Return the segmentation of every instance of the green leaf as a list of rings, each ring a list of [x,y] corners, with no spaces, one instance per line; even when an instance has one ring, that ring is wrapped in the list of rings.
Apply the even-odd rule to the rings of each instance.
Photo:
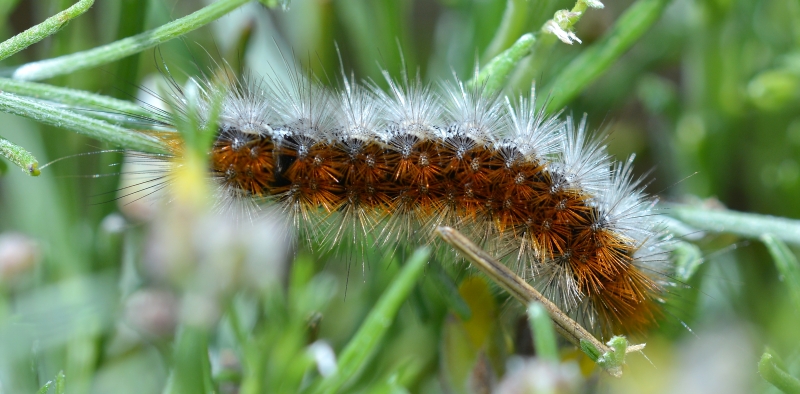
[[[54,394],[65,394],[66,390],[66,379],[63,370],[56,375],[55,381],[52,380],[45,383],[35,394],[47,394],[50,388],[54,386]]]
[[[529,54],[536,40],[533,34],[528,33],[523,35],[508,49],[504,51],[491,60],[473,79],[467,82],[467,86],[474,88],[482,86],[486,94],[495,94],[502,90],[505,85],[508,78],[522,59]]]
[[[53,384],[53,381],[47,381],[37,392],[37,394],[47,394],[50,388]]]
[[[179,334],[173,355],[174,367],[169,393],[179,394],[190,393],[212,393],[210,362],[208,358],[208,333],[205,328],[189,325],[185,325]]]
[[[537,356],[542,359],[554,362],[558,362],[559,358],[555,333],[553,323],[544,307],[539,302],[532,302],[527,310],[528,318],[530,323]]]
[[[628,340],[623,336],[613,336],[606,344],[613,350],[600,355],[596,361],[598,365],[615,377],[620,377],[622,373],[622,367],[625,363],[625,358],[628,348]]]
[[[60,103],[78,107],[86,107],[94,109],[100,109],[132,116],[152,116],[151,112],[140,106],[130,102],[75,89],[59,87],[47,84],[32,82],[15,80],[6,78],[0,78],[0,89],[4,92],[25,96],[42,100],[54,101]]]
[[[800,265],[796,257],[784,243],[771,234],[765,234],[760,237],[762,241],[767,247],[775,262],[776,267],[788,289],[792,300],[796,309],[800,311]]]
[[[342,351],[339,359],[337,372],[323,379],[315,391],[321,393],[338,393],[343,385],[357,377],[385,335],[401,306],[412,290],[428,261],[430,254],[430,248],[424,247],[416,250],[403,267],[398,275],[379,299],[351,340]]]
[[[600,356],[601,356],[601,352],[590,342],[582,339],[580,341],[580,348],[593,362],[597,362]]]
[[[155,138],[70,111],[52,106],[45,102],[27,98],[4,92],[0,92],[0,111],[26,117],[42,123],[65,129],[125,148],[144,152],[159,153],[165,152],[166,148]]]
[[[248,2],[250,0],[219,0],[189,15],[148,31],[88,50],[59,57],[31,63],[19,67],[14,73],[13,78],[25,80],[40,80],[72,73],[78,70],[94,67],[109,63],[140,52],[172,39],[183,35],[217,19]]]
[[[43,22],[28,29],[21,33],[16,35],[0,44],[0,61],[57,32],[71,20],[81,15],[89,9],[93,4],[95,0],[82,0],[67,9],[47,19]]]
[[[675,263],[675,274],[680,281],[685,282],[689,281],[691,279],[702,264],[704,260],[701,250],[695,245],[687,242],[679,241],[675,243],[672,253]]]
[[[66,378],[64,373],[63,370],[57,374],[55,384],[55,394],[64,394],[66,391]]]
[[[505,9],[502,20],[492,40],[488,46],[484,54],[484,59],[493,58],[513,44],[515,38],[521,35],[525,30],[525,23],[527,20],[529,9],[529,2],[526,0],[507,0]]]
[[[23,148],[1,137],[0,138],[0,155],[1,155],[22,169],[27,174],[33,176],[38,176],[40,173],[38,161],[33,155]]]
[[[777,366],[773,361],[773,356],[766,351],[762,356],[758,364],[758,370],[762,378],[786,394],[796,394],[800,393],[800,380],[790,375]]]
[[[769,234],[782,241],[800,246],[800,220],[726,210],[713,210],[691,206],[669,205],[669,209],[665,210],[667,214],[691,226],[701,230],[730,233],[749,238],[759,238],[764,234]]]

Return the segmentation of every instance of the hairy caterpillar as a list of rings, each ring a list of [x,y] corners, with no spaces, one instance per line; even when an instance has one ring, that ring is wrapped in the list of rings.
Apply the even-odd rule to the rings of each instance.
[[[578,121],[569,116],[564,120],[537,109],[534,92],[513,100],[458,81],[433,86],[405,75],[398,81],[383,72],[390,89],[386,92],[373,83],[359,84],[344,75],[339,90],[326,90],[313,78],[294,71],[286,83],[276,78],[233,80],[223,86],[210,81],[189,83],[198,92],[195,103],[173,80],[170,101],[177,103],[175,112],[154,112],[157,122],[173,126],[193,115],[189,108],[196,106],[200,124],[205,124],[215,105],[221,105],[214,140],[209,152],[209,172],[223,201],[277,205],[309,239],[324,239],[328,245],[346,242],[369,248],[373,242],[385,247],[401,242],[429,243],[437,225],[454,226],[495,254],[503,257],[560,307],[596,331],[606,333],[637,333],[653,323],[662,311],[659,301],[666,284],[668,260],[649,202],[631,171],[632,160],[615,164],[605,152],[602,137],[589,136],[585,119]],[[169,143],[176,159],[184,153],[179,144]]]

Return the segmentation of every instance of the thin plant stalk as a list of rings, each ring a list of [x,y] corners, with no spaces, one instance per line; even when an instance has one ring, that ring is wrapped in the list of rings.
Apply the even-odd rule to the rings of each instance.
[[[502,90],[505,85],[508,78],[522,59],[526,57],[530,52],[536,40],[533,34],[528,33],[521,36],[512,46],[495,57],[471,80],[466,84],[469,86],[483,86],[484,91],[488,94],[494,94]]]
[[[760,238],[767,247],[775,263],[776,267],[789,291],[791,299],[794,303],[795,310],[800,310],[800,263],[792,252],[785,243],[781,241],[771,234],[763,234]]]
[[[762,378],[786,394],[800,394],[800,380],[790,375],[776,364],[773,355],[766,351],[762,356],[758,364],[758,370]]]
[[[4,138],[0,137],[0,155],[1,155],[19,167],[27,174],[33,176],[38,176],[40,173],[38,161],[30,152],[19,146]]]
[[[103,141],[122,148],[151,153],[167,153],[164,145],[156,138],[121,127],[113,125],[103,121],[82,115],[63,109],[54,107],[43,102],[0,91],[0,111],[26,117],[45,124],[65,129]]]
[[[537,41],[531,50],[530,56],[526,56],[520,63],[516,72],[511,82],[511,86],[529,86],[532,80],[538,78],[549,54],[557,40],[561,40],[566,43],[572,44],[575,41],[581,42],[572,32],[574,27],[591,5],[585,0],[578,0],[571,10],[560,10],[555,12],[552,18],[544,22],[537,34]],[[596,2],[592,2],[591,8],[602,8],[602,3]]]
[[[663,212],[697,229],[720,233],[729,233],[748,238],[757,239],[765,234],[769,234],[784,242],[800,246],[800,221],[786,218],[727,210],[712,210],[690,206],[671,205]]]
[[[535,346],[537,357],[550,362],[557,363],[559,358],[553,323],[547,311],[541,303],[537,302],[533,302],[528,306],[527,311],[528,318]]]
[[[349,381],[355,377],[365,364],[390,327],[399,309],[412,290],[428,261],[430,254],[430,248],[424,247],[416,250],[408,260],[394,281],[379,299],[357,332],[343,350],[339,359],[337,372],[325,378],[314,392],[321,393],[332,393],[341,392],[341,388]]]
[[[437,231],[438,235],[449,244],[458,250],[465,258],[476,266],[510,294],[525,305],[535,302],[539,302],[551,317],[558,332],[573,345],[580,346],[581,339],[587,341],[603,352],[612,351],[609,347],[599,341],[589,332],[559,309],[555,304],[540,293],[524,280],[514,273],[505,265],[497,261],[456,230],[449,227],[439,227]]]
[[[13,75],[13,79],[30,80],[41,80],[60,75],[70,74],[78,70],[94,67],[109,63],[140,52],[187,33],[205,25],[221,17],[248,2],[250,0],[219,0],[189,15],[148,31],[88,50],[41,61],[26,64],[18,68]]]
[[[71,20],[85,13],[93,4],[95,0],[80,0],[69,8],[47,19],[43,22],[28,29],[14,36],[0,44],[0,60],[5,59],[17,53],[51,35],[56,33],[60,30]]]
[[[519,37],[525,30],[525,23],[528,16],[529,5],[527,0],[506,0],[506,8],[503,15],[502,20],[492,40],[484,53],[483,58],[486,60],[493,58],[504,50],[508,48],[514,43],[515,37]]]
[[[18,95],[56,102],[72,106],[105,110],[109,112],[135,116],[143,116],[152,117],[152,114],[146,109],[140,106],[130,102],[109,97],[80,90],[61,87],[40,83],[16,80],[5,78],[0,78],[0,91],[17,94]]]
[[[537,301],[547,312],[555,325],[556,331],[571,343],[580,348],[610,375],[616,377],[621,377],[626,353],[641,351],[645,344],[628,346],[628,340],[623,336],[615,336],[605,344],[601,342],[579,324],[562,311],[552,302],[503,264],[494,259],[457,230],[449,227],[439,227],[436,231],[441,238],[457,250],[469,261],[520,302],[527,306]]]

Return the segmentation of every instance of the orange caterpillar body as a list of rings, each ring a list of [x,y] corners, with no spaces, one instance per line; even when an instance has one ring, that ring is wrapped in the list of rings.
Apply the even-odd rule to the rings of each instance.
[[[638,182],[632,178],[630,162],[612,164],[599,140],[587,137],[585,122],[563,121],[535,109],[533,95],[513,101],[456,83],[442,85],[443,94],[416,79],[396,82],[387,76],[388,93],[374,86],[355,85],[345,76],[341,90],[333,93],[296,74],[286,83],[242,82],[225,91],[217,134],[210,153],[211,174],[228,199],[256,199],[279,205],[299,227],[316,232],[318,223],[336,216],[337,224],[323,236],[329,243],[352,242],[373,237],[381,243],[429,242],[436,225],[453,225],[497,255],[507,256],[549,299],[589,326],[604,333],[628,333],[640,331],[652,323],[662,310],[658,301],[667,284],[665,271],[669,263],[647,201]],[[220,88],[208,83],[201,86],[200,107],[210,107]],[[187,103],[179,91],[172,99]]]

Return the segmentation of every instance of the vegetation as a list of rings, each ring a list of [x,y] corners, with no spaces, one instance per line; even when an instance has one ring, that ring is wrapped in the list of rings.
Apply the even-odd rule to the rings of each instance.
[[[796,256],[800,233],[800,2],[789,0],[622,0],[603,4],[590,0],[292,1],[105,0],[0,0],[0,156],[4,174],[0,181],[0,393],[396,392],[471,393],[489,387],[505,392],[798,392],[800,388],[800,267]],[[457,77],[515,94],[528,91],[533,82],[553,113],[563,107],[609,133],[609,151],[621,158],[636,152],[638,172],[650,170],[648,191],[661,197],[659,213],[675,236],[676,284],[668,300],[670,314],[651,332],[628,341],[647,344],[642,353],[629,353],[619,380],[601,372],[583,351],[555,337],[540,305],[520,305],[487,276],[419,245],[405,245],[392,255],[376,251],[355,258],[345,245],[327,253],[308,246],[289,251],[285,227],[275,220],[243,225],[209,211],[202,155],[173,175],[179,185],[170,201],[118,199],[123,155],[118,152],[89,153],[120,148],[159,153],[165,148],[150,136],[132,131],[128,114],[145,114],[135,99],[147,100],[167,67],[180,86],[191,76],[213,74],[223,60],[234,70],[280,76],[287,62],[297,61],[333,85],[341,67],[380,84],[382,69],[397,77],[406,66],[432,81]],[[610,359],[584,348],[600,364]],[[129,154],[127,166],[141,157]]]

